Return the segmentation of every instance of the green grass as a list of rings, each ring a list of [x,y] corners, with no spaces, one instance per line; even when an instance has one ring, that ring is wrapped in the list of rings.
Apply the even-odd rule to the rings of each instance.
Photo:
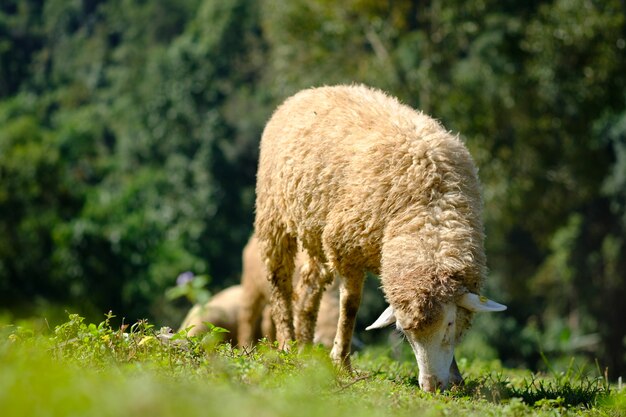
[[[616,416],[626,415],[626,392],[618,392],[601,377],[579,370],[537,375],[526,371],[505,369],[497,362],[460,360],[459,364],[467,379],[464,386],[442,394],[426,394],[418,389],[416,365],[411,360],[392,360],[389,347],[370,348],[354,356],[355,373],[349,374],[336,371],[323,348],[312,348],[300,353],[279,351],[266,342],[248,352],[219,343],[218,329],[204,338],[189,338],[182,334],[166,337],[166,333],[145,322],[113,328],[110,316],[100,324],[87,324],[80,316],[71,315],[69,321],[48,332],[34,332],[26,328],[9,325],[0,328],[0,411],[5,416],[293,416],[305,417],[362,416],[548,416],[563,415]]]

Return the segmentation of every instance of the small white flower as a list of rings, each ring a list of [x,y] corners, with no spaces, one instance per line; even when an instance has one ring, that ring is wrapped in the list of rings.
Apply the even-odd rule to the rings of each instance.
[[[189,271],[187,271],[182,273],[177,277],[176,282],[177,286],[183,286],[190,282],[194,279],[194,273]]]

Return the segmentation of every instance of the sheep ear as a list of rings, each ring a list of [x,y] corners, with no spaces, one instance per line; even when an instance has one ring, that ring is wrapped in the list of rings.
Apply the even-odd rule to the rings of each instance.
[[[395,316],[393,307],[389,306],[387,308],[372,325],[368,326],[365,330],[369,330],[382,328],[392,324],[396,322],[396,318]]]
[[[471,311],[476,312],[495,312],[507,310],[507,306],[501,304],[482,296],[472,293],[465,293],[457,300],[457,305]]]

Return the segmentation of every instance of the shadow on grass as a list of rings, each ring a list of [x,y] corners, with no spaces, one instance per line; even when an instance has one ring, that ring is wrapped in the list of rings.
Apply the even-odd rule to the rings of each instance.
[[[602,400],[610,395],[610,388],[604,379],[587,377],[571,381],[563,378],[556,378],[542,377],[534,375],[530,379],[525,379],[520,383],[514,384],[507,378],[499,375],[473,379],[468,379],[463,386],[455,387],[450,391],[450,395],[461,397],[481,398],[495,403],[514,398],[518,398],[528,405],[536,407],[564,408],[576,407],[593,408]]]
[[[594,407],[607,398],[611,393],[610,387],[605,378],[579,377],[572,377],[566,374],[554,377],[535,375],[514,383],[507,377],[501,374],[497,374],[474,378],[466,378],[463,384],[455,386],[442,394],[461,399],[480,399],[495,403],[500,403],[516,398],[530,406],[541,408],[560,408],[583,407],[589,409]],[[419,389],[419,383],[417,374],[404,374],[397,372],[378,369],[372,373],[372,376],[385,379]]]

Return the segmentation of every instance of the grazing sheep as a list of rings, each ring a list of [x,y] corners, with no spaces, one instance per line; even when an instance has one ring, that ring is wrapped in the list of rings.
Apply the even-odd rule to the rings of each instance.
[[[331,355],[334,361],[349,368],[350,342],[362,293],[365,270],[380,275],[384,293],[390,306],[370,328],[377,328],[395,322],[409,340],[418,362],[420,387],[427,391],[445,388],[457,379],[458,370],[453,359],[453,349],[476,311],[499,311],[506,307],[478,295],[486,271],[481,214],[482,204],[476,168],[468,151],[459,138],[450,134],[435,120],[402,104],[380,91],[357,85],[314,88],[303,91],[290,98],[276,110],[266,126],[261,140],[259,166],[257,175],[255,228],[271,285],[271,297],[278,340],[282,346],[294,338],[306,342],[308,333],[298,328],[308,328],[315,317],[302,309],[292,307],[292,276],[298,243],[303,247],[311,263],[341,276],[339,321]],[[308,289],[300,288],[297,293],[301,303],[314,305],[332,273],[318,273]]]
[[[227,330],[225,342],[230,342],[233,346],[238,344],[238,333],[241,310],[246,304],[242,285],[234,285],[217,293],[203,306],[197,304],[191,308],[180,326],[178,331],[192,327],[188,332],[188,336],[196,336],[205,333],[208,329],[205,323],[209,323]],[[314,342],[331,348],[334,340],[339,310],[337,287],[326,291],[321,300],[319,312],[319,319],[315,328]],[[252,327],[252,338],[254,342],[262,338],[276,340],[276,333],[267,299],[263,303],[261,315],[261,319],[256,318]],[[265,281],[267,289],[269,293],[269,282]],[[250,342],[247,346],[254,344]]]
[[[261,259],[257,240],[253,234],[243,250],[242,257],[242,275],[241,280],[242,292],[238,331],[238,338],[240,346],[251,346],[256,342],[255,329],[258,325],[263,315],[263,311],[269,300],[269,284],[265,276],[264,266]],[[267,317],[262,320],[265,335],[274,335],[274,330],[272,321]]]
[[[199,335],[207,331],[206,322],[225,329],[229,331],[227,340],[234,345],[250,346],[263,337],[274,341],[276,337],[275,328],[268,305],[270,290],[270,284],[267,280],[258,245],[258,241],[253,234],[243,251],[242,258],[243,269],[241,284],[229,287],[215,294],[204,306],[196,305],[191,308],[180,327],[182,329],[195,326],[187,333],[191,336]],[[319,320],[315,329],[315,343],[319,343],[331,348],[335,334],[338,315],[337,286],[334,285],[323,294],[320,305]],[[305,267],[303,255],[299,255],[298,260],[299,267],[293,279],[298,281],[299,273]]]
[[[262,261],[257,238],[253,234],[245,247],[242,254],[241,305],[239,314],[238,335],[239,344],[243,346],[251,346],[258,338],[259,321],[262,329],[262,335],[270,340],[275,340],[275,327],[269,311],[266,307],[270,299],[270,284],[267,279],[264,265]],[[328,347],[332,347],[336,329],[339,308],[336,295],[338,288],[334,286],[323,293],[320,302],[319,311],[319,319],[314,331],[314,343],[320,343]],[[297,256],[296,262],[297,266],[292,279],[300,285],[307,282],[307,277],[318,272],[308,264],[305,256],[301,251]],[[296,305],[301,305],[295,300]]]
[[[317,344],[321,344],[329,348],[332,348],[337,329],[337,325],[339,317],[339,298],[338,287],[339,281],[335,280],[331,286],[323,293],[319,307],[319,311],[315,327],[313,343]],[[352,343],[358,347],[359,341],[353,338]]]
[[[216,326],[221,327],[229,331],[226,341],[229,341],[233,345],[237,344],[238,324],[239,313],[243,289],[241,285],[237,285],[226,288],[214,295],[204,306],[196,305],[192,307],[183,321],[180,327],[181,330],[193,326],[188,333],[192,337],[206,332],[207,328],[204,323],[208,322]]]

